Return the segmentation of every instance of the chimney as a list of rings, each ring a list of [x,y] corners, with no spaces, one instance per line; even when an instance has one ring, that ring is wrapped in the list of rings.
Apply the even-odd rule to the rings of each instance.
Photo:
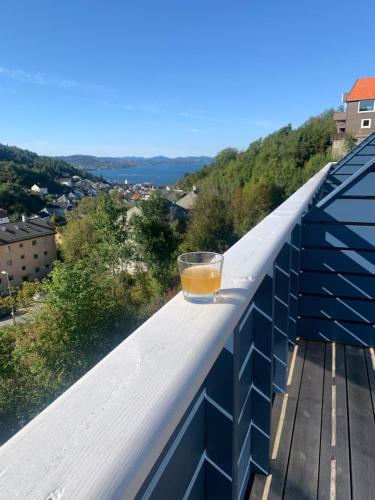
[[[22,217],[22,222],[26,223],[27,222],[27,218],[26,214],[23,214]]]

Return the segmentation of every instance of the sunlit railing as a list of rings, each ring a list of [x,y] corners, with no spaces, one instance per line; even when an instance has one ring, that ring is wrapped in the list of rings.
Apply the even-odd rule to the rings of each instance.
[[[295,340],[300,225],[301,216],[313,202],[330,168],[329,164],[226,252],[223,274],[223,299],[214,305],[198,305],[185,302],[181,294],[177,295],[112,352],[0,449],[0,499],[61,499],[158,498],[162,499],[243,498],[251,475],[255,471],[267,472],[272,392],[284,390],[288,345]]]

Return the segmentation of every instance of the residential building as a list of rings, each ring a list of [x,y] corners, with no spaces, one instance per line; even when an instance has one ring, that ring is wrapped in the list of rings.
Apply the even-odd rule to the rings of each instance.
[[[179,200],[176,203],[176,205],[186,210],[190,210],[193,208],[198,197],[198,192],[195,185],[193,187],[192,191],[188,193]]]
[[[43,195],[47,195],[48,193],[48,188],[46,187],[40,187],[39,185],[35,184],[31,187],[31,191],[38,194]]]
[[[334,119],[336,123],[336,133],[333,137],[333,150],[339,154],[344,145],[347,135],[354,137],[357,143],[361,142],[365,138],[375,131],[375,77],[357,79],[349,93],[343,93],[344,111],[334,112]]]
[[[48,274],[56,257],[55,231],[49,225],[46,221],[39,218],[29,219],[24,218],[22,222],[11,223],[11,222],[0,224],[0,271],[7,271],[11,285],[15,287],[21,285],[25,281],[31,281],[42,278]],[[7,287],[7,280],[5,276],[0,275],[0,293],[6,291]]]

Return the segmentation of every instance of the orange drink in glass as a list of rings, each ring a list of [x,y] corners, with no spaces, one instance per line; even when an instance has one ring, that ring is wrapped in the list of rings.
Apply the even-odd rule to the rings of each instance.
[[[204,303],[214,302],[221,287],[221,280],[223,260],[223,255],[212,252],[192,252],[183,254],[178,257],[178,264],[180,273],[182,289],[185,299],[191,302]]]

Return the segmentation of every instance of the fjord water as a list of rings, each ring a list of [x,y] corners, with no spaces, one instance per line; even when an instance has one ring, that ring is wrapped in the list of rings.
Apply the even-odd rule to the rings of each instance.
[[[90,170],[94,175],[101,176],[105,179],[111,181],[115,181],[123,183],[126,178],[129,184],[144,183],[151,183],[159,186],[172,185],[184,176],[184,174],[194,172],[200,169],[205,163],[196,162],[192,164],[178,164],[171,165],[158,163],[138,166],[134,167],[127,167],[104,169]]]

